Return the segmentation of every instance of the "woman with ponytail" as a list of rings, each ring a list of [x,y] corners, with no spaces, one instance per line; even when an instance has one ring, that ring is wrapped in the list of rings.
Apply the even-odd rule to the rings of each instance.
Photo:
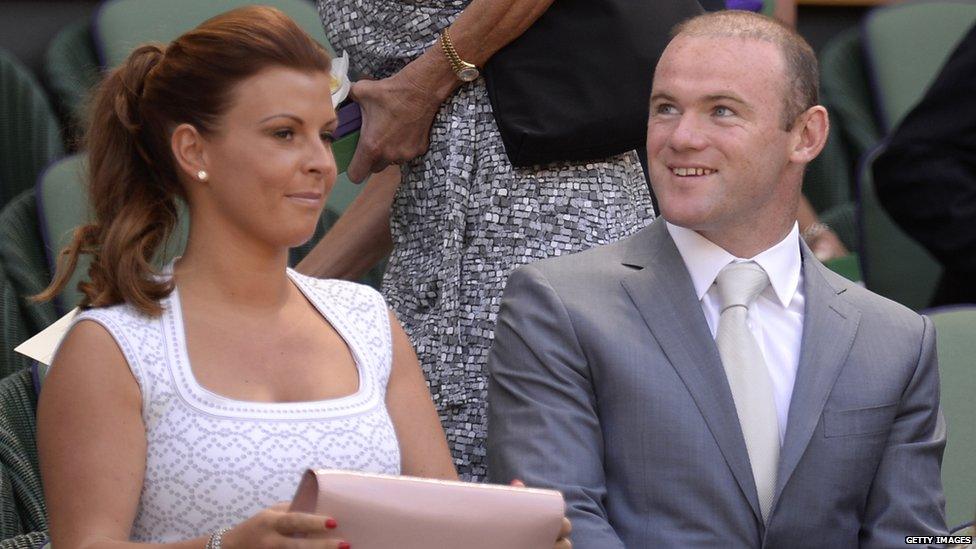
[[[170,547],[350,547],[332,534],[337,523],[329,517],[288,512],[275,504],[290,498],[305,467],[324,467],[456,479],[444,437],[417,362],[403,330],[374,290],[354,283],[308,278],[286,268],[287,251],[310,238],[337,173],[330,146],[337,119],[330,101],[328,54],[285,16],[272,8],[248,7],[213,18],[165,46],[143,45],[105,79],[96,95],[87,140],[89,194],[94,215],[63,252],[56,278],[40,298],[51,298],[64,287],[82,254],[92,257],[81,313],[60,347],[39,399],[38,445],[53,544],[60,549],[129,547],[135,541]],[[190,215],[190,232],[184,256],[159,271],[153,261],[175,226],[182,201]]]

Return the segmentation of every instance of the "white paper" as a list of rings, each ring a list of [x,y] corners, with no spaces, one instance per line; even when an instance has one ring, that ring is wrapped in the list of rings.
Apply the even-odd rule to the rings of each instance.
[[[15,348],[14,351],[33,359],[49,367],[55,352],[70,327],[72,322],[79,312],[77,307],[31,338],[25,341]]]

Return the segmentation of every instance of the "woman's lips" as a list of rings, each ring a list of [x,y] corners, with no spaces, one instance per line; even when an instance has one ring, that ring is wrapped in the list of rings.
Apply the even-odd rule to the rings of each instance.
[[[301,204],[318,206],[322,200],[323,194],[320,192],[311,191],[307,192],[292,193],[285,195],[288,198]]]

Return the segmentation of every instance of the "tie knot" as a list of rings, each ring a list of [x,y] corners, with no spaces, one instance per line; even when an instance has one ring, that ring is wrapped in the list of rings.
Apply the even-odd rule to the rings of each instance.
[[[769,283],[768,275],[756,262],[745,262],[743,263],[731,263],[722,269],[717,276],[716,281],[719,296],[721,311],[733,306],[740,305],[747,307],[753,302]]]

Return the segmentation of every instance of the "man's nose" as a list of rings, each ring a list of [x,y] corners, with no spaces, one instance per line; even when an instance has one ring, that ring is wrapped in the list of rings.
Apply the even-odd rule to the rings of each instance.
[[[671,133],[668,143],[671,148],[677,150],[689,149],[696,150],[703,149],[706,145],[706,140],[701,121],[695,113],[686,112],[681,115]]]

